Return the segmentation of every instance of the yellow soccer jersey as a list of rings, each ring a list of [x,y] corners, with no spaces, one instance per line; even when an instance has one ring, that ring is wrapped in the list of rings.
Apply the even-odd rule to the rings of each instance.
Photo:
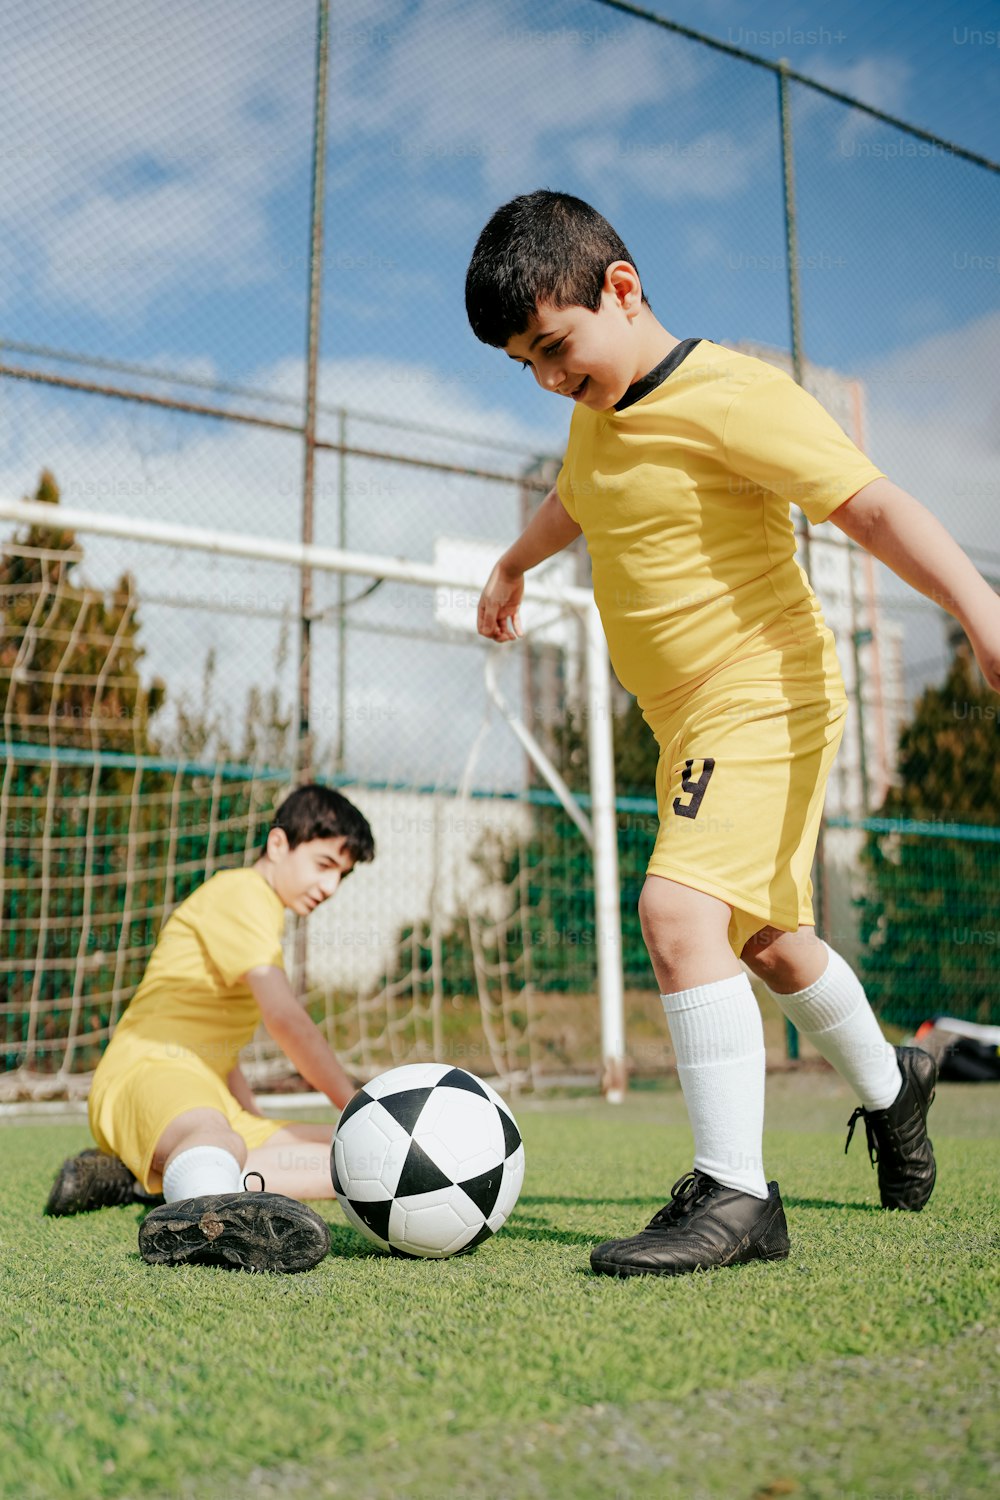
[[[686,340],[607,412],[576,406],[557,490],[567,512],[581,526],[592,561],[594,596],[601,614],[613,666],[623,686],[635,696],[654,730],[663,705],[685,685],[693,686],[726,663],[740,659],[755,636],[790,610],[800,619],[799,633],[823,633],[821,609],[796,558],[789,504],[795,501],[812,522],[819,522],[880,474],[813,397],[774,366],[704,340]]]
[[[239,980],[248,970],[261,966],[283,967],[282,939],[285,909],[278,895],[255,869],[218,872],[178,906],[164,926],[136,994],[121,1019],[94,1078],[98,1089],[138,1061],[153,1056],[165,1062],[191,1051],[224,1080],[236,1063],[241,1049],[250,1041],[260,1020],[260,1010],[249,986]]]

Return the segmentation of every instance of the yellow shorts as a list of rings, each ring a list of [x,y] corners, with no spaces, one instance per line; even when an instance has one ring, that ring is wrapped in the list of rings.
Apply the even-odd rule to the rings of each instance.
[[[160,1057],[143,1058],[109,1080],[105,1087],[92,1088],[89,1103],[90,1129],[99,1148],[119,1157],[151,1194],[162,1190],[161,1176],[151,1170],[155,1149],[166,1128],[178,1115],[199,1107],[218,1110],[252,1151],[290,1121],[266,1119],[251,1114],[239,1104],[223,1080],[195,1053],[173,1046],[167,1062]]]
[[[847,701],[832,634],[826,627],[805,630],[793,620],[761,633],[749,655],[718,670],[665,713],[647,715],[661,748],[656,778],[659,830],[647,871],[713,895],[733,908],[727,938],[738,957],[749,938],[767,924],[790,932],[813,921],[811,872],[829,772],[844,733]]]

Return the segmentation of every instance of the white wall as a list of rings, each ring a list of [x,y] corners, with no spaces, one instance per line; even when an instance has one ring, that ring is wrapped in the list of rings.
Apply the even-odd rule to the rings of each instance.
[[[307,920],[310,983],[364,989],[376,984],[393,958],[399,927],[430,917],[434,904],[446,924],[466,903],[489,901],[486,880],[472,859],[488,834],[499,835],[509,847],[531,831],[532,809],[525,803],[499,798],[460,798],[453,794],[359,789],[355,795],[348,787],[348,793],[369,820],[375,837],[376,857],[370,865],[360,865],[332,898]]]

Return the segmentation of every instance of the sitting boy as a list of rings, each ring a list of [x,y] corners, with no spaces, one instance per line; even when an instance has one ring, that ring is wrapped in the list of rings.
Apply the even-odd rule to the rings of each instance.
[[[479,236],[466,279],[466,305],[474,334],[532,372],[540,387],[574,402],[566,455],[555,486],[492,572],[479,602],[478,631],[498,643],[518,638],[525,572],[584,534],[592,561],[594,590],[616,675],[636,699],[661,748],[656,783],[660,825],[639,904],[642,928],[668,1021],[694,1138],[694,1169],[675,1185],[669,1202],[639,1234],[594,1248],[591,1267],[605,1275],[677,1274],[718,1265],[788,1256],[789,1244],[778,1185],[764,1176],[762,1154],[765,1060],[761,1016],[743,963],[765,982],[778,1005],[861,1098],[850,1125],[863,1118],[884,1208],[920,1211],[932,1195],[936,1168],[925,1122],[937,1075],[934,1060],[921,1049],[889,1046],[851,966],[814,933],[810,874],[828,774],[843,732],[847,702],[832,635],[797,558],[788,502],[795,500],[813,524],[830,521],[961,621],[990,687],[1000,687],[1000,600],[941,525],[861,453],[815,400],[777,368],[701,338],[676,339],[653,315],[630,254],[610,224],[580,199],[542,189],[499,208]]]
[[[311,783],[292,792],[278,809],[261,855],[251,868],[218,872],[177,907],[165,925],[137,990],[95,1072],[89,1096],[89,1121],[98,1147],[64,1163],[49,1198],[47,1213],[61,1215],[163,1193],[164,1203],[149,1213],[139,1229],[139,1250],[147,1262],[224,1264],[253,1270],[300,1271],[317,1263],[330,1249],[327,1224],[299,1200],[333,1198],[330,1153],[334,1128],[263,1118],[237,1061],[260,1022],[305,1079],[341,1110],[356,1088],[291,989],[283,964],[282,939],[286,909],[306,917],[333,894],[356,863],[372,860],[375,846],[366,818],[339,792]],[[261,1179],[261,1192],[241,1190],[251,1173]]]

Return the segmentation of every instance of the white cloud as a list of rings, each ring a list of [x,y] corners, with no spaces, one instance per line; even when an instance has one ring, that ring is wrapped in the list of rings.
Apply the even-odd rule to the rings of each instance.
[[[860,368],[865,387],[869,425],[868,445],[876,461],[932,510],[958,539],[968,544],[997,550],[996,516],[1000,495],[1000,407],[991,374],[1000,333],[1000,312],[991,313],[958,329],[930,336]]]
[[[836,65],[825,52],[806,59],[801,71],[832,88],[887,114],[905,117],[908,107],[912,68],[903,59],[889,55],[861,57],[850,63]],[[854,144],[862,137],[876,131],[895,136],[893,129],[860,110],[850,109],[808,89],[799,87],[794,90],[794,111],[796,123],[802,123],[825,110],[836,112],[830,118],[835,126],[830,155],[850,157]]]
[[[758,133],[755,139],[741,140],[729,131],[719,130],[703,133],[691,139],[681,138],[630,140],[604,132],[574,141],[568,152],[579,173],[609,194],[619,194],[624,187],[637,190],[650,199],[672,202],[681,199],[720,200],[747,190],[758,166],[774,158],[773,132]]]
[[[498,199],[531,184],[548,185],[561,148],[571,145],[582,131],[624,123],[634,111],[669,97],[674,101],[694,88],[705,68],[694,50],[664,37],[652,48],[645,31],[596,14],[592,27],[553,26],[531,9],[450,2],[421,7],[400,27],[375,72],[362,53],[338,80],[338,98],[331,114],[331,135],[356,149],[359,135],[367,137],[377,151],[418,168],[436,161],[466,159],[479,165],[485,190]]]
[[[106,318],[136,323],[151,300],[196,270],[217,289],[256,278],[252,263],[265,253],[268,233],[262,206],[248,201],[243,195],[194,181],[172,183],[118,200],[99,194],[54,220],[46,237],[46,291],[67,303],[83,304]]]
[[[957,329],[923,339],[856,371],[864,383],[867,413],[866,449],[891,478],[921,501],[965,548],[972,549],[978,567],[993,577],[1000,575],[996,520],[1000,497],[1000,409],[992,376],[1000,330],[1000,313],[993,313]],[[878,564],[879,592],[891,615],[902,622],[906,637],[907,688],[911,701],[929,681],[940,681],[946,662],[945,615],[886,568]]]
[[[87,307],[106,317],[140,318],[151,297],[173,285],[209,274],[215,286],[270,274],[266,201],[296,163],[306,160],[309,146],[311,6],[295,0],[276,13],[260,2],[242,5],[238,21],[211,6],[158,0],[93,0],[84,8],[44,1],[7,29],[0,63],[5,172],[0,190],[0,230],[18,249],[24,282],[65,302]]]
[[[832,60],[828,51],[807,57],[799,70],[817,81],[857,99],[863,103],[888,113],[899,113],[906,107],[907,93],[913,70],[904,59],[890,55],[860,57],[849,63],[838,64]]]

